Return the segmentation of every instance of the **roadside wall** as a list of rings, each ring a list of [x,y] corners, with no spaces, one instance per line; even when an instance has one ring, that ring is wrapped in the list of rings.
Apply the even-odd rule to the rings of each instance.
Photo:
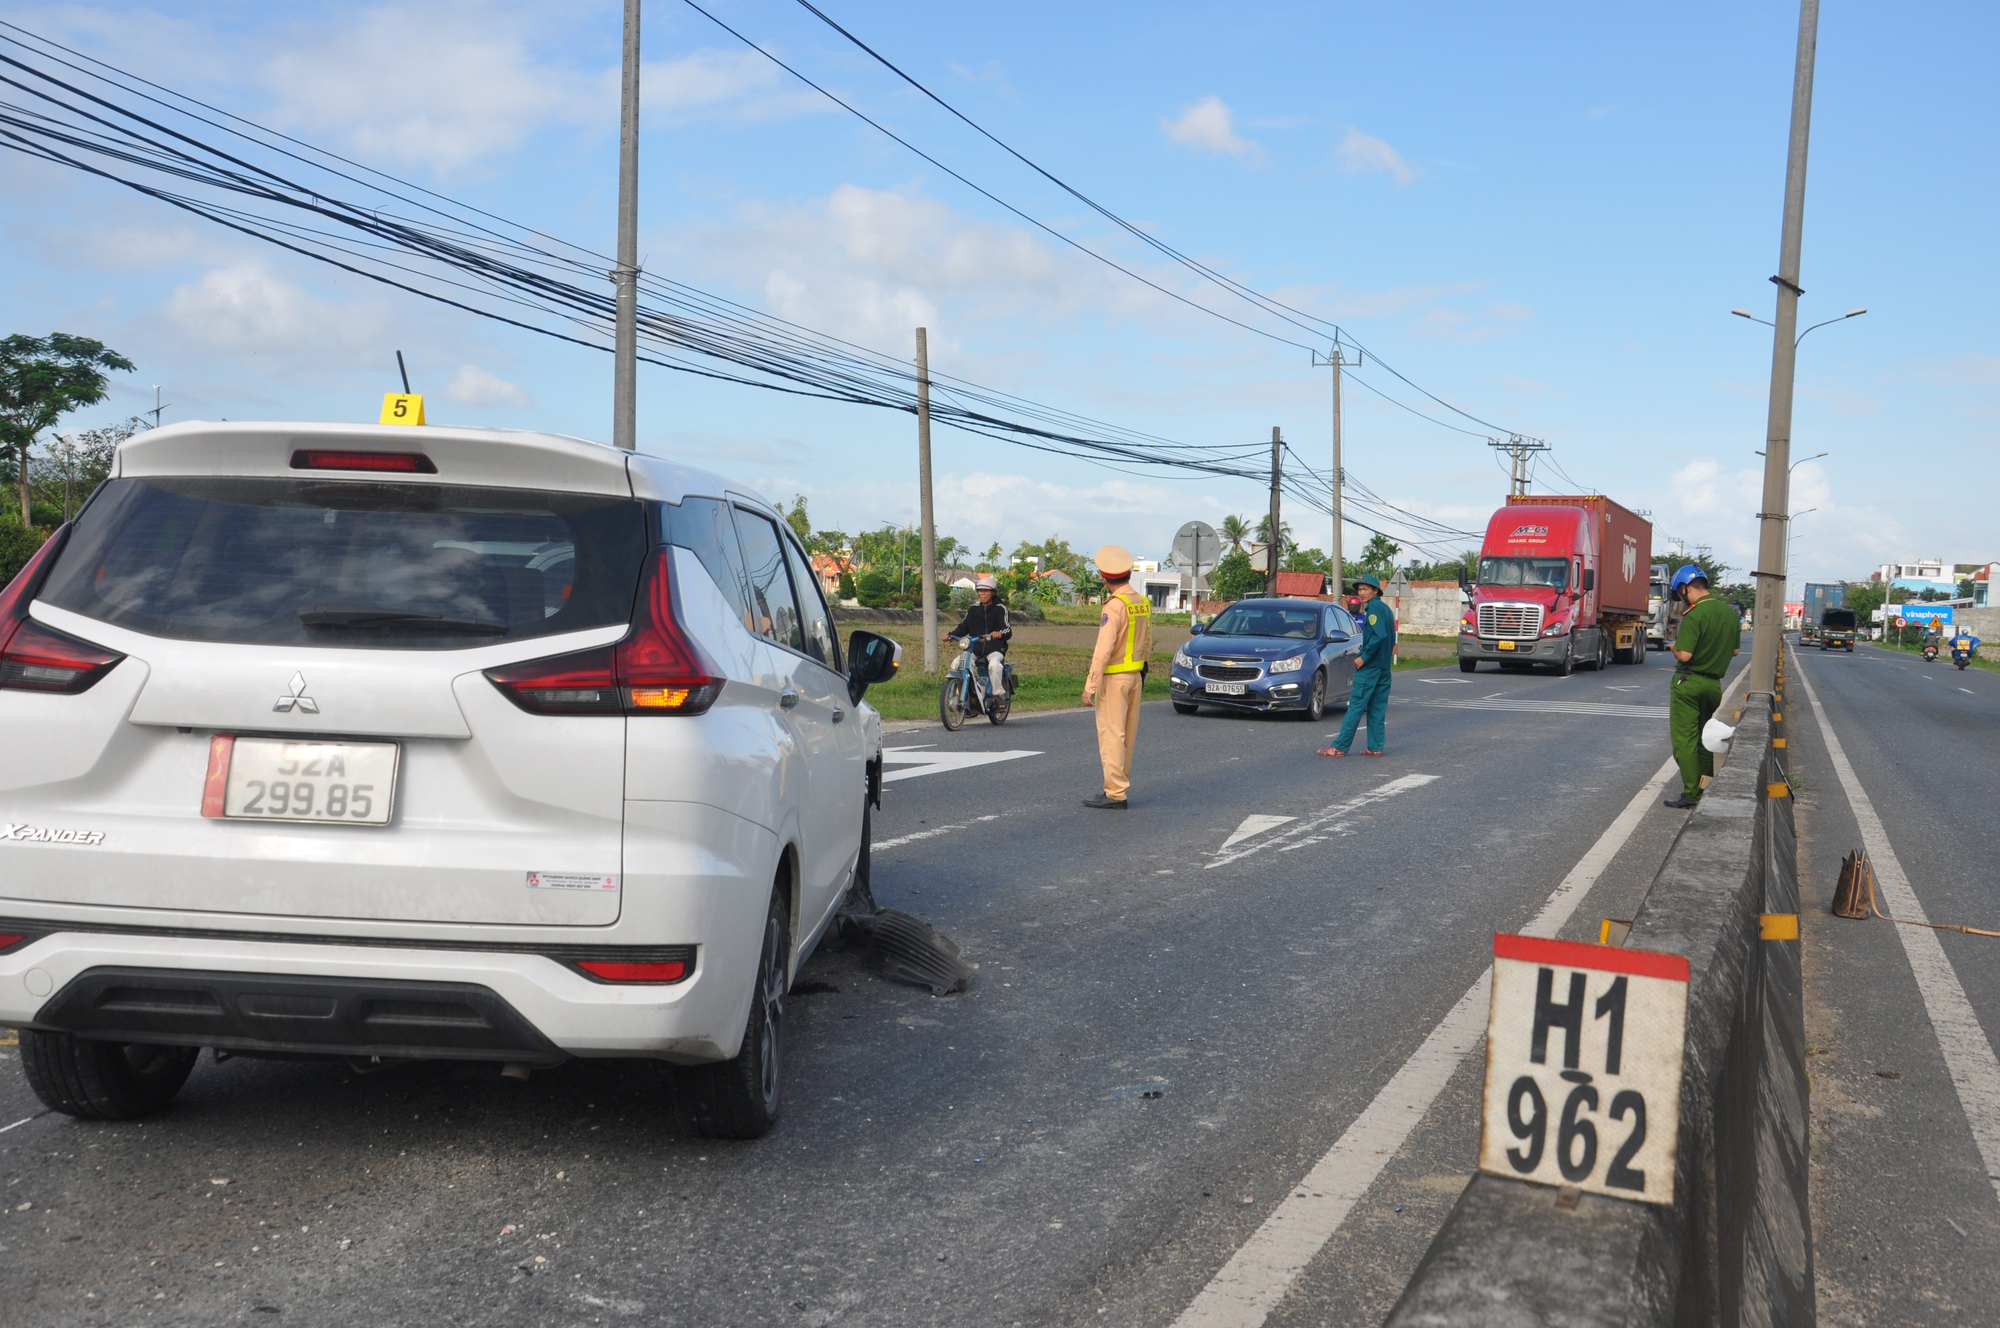
[[[1456,637],[1464,610],[1459,587],[1455,581],[1416,581],[1406,583],[1407,589],[1400,597],[1400,603],[1391,604],[1396,609],[1399,631]]]
[[[1957,626],[1971,630],[1982,641],[1982,647],[1978,654],[1982,659],[1990,655],[2000,656],[2000,607],[1976,608],[1958,607],[1954,615]],[[1989,642],[1993,644],[1990,652],[1984,643]]]
[[[1469,1183],[1387,1321],[1398,1328],[1420,1325],[1812,1325],[1815,1314],[1806,1166],[1808,1121],[1799,942],[1760,940],[1759,913],[1797,913],[1796,840],[1785,765],[1782,676],[1777,711],[1760,697],[1743,707],[1731,756],[1678,837],[1634,920],[1627,946],[1687,955],[1691,974],[1674,1207],[1583,1195],[1572,1210],[1556,1207],[1559,1190],[1483,1173]]]

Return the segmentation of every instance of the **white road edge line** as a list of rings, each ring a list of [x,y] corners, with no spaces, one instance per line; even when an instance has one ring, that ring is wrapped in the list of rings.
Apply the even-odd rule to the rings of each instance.
[[[1000,819],[1000,814],[992,814],[979,817],[968,823],[944,825],[871,844],[871,853],[876,852],[970,828],[971,825]]]
[[[1463,1060],[1483,1038],[1490,1000],[1490,965],[1329,1150],[1176,1319],[1172,1328],[1259,1328],[1416,1127]],[[1676,767],[1670,758],[1643,786],[1554,891],[1522,934],[1553,938],[1635,830]],[[1740,671],[1718,709],[1727,706],[1748,671]]]
[[[1996,1195],[2000,1198],[2000,1063],[1935,932],[1925,927],[1893,926],[1903,946],[1963,1110]],[[1915,920],[1928,920],[1876,813],[1794,652],[1794,665],[1863,838],[1863,842],[1891,913]]]
[[[0,1128],[0,1133],[4,1133],[34,1121],[50,1113],[44,1111]]]

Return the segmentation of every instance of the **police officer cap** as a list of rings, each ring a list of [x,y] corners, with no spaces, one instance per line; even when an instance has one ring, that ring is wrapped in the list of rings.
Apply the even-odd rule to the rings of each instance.
[[[1382,588],[1379,577],[1372,573],[1366,573],[1355,580],[1354,584],[1357,588],[1363,584],[1368,585],[1380,592]]]
[[[1127,575],[1132,571],[1134,563],[1132,555],[1124,548],[1114,545],[1107,545],[1097,551],[1094,561],[1100,575],[1115,577]]]
[[[1677,594],[1692,581],[1701,580],[1706,584],[1707,580],[1706,574],[1698,565],[1688,564],[1682,566],[1675,574],[1672,581],[1670,591]]]

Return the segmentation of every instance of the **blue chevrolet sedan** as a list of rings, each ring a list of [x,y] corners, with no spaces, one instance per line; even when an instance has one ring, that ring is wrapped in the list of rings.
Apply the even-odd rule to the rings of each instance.
[[[1336,604],[1300,599],[1260,598],[1232,603],[1175,654],[1171,671],[1171,696],[1177,713],[1193,715],[1203,704],[1261,711],[1295,711],[1316,722],[1330,705],[1347,700],[1361,637],[1347,610]]]

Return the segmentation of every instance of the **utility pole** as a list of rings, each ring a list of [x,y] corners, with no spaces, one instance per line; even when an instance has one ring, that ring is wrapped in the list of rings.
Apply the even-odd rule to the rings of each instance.
[[[152,410],[139,412],[143,414],[151,414],[153,418],[153,427],[157,429],[161,424],[161,418],[164,411],[171,403],[162,404],[160,385],[154,385],[156,404]]]
[[[1527,496],[1529,489],[1529,457],[1535,453],[1550,450],[1546,441],[1512,433],[1507,441],[1489,440],[1489,446],[1507,454],[1511,461],[1509,495],[1514,496]]]
[[[614,363],[613,443],[622,450],[636,450],[636,360],[638,169],[640,78],[640,24],[641,0],[624,0],[621,120],[617,251],[614,278],[616,297]]]
[[[926,674],[935,674],[939,666],[939,636],[936,595],[935,561],[936,557],[931,455],[927,330],[920,326],[916,329],[918,425],[922,580],[921,597],[924,633],[924,669]]]
[[[1280,497],[1282,437],[1280,427],[1274,426],[1272,430],[1272,448],[1269,529],[1266,551],[1267,567],[1266,594],[1275,595],[1281,537]]]
[[[1790,451],[1795,369],[1801,245],[1819,0],[1801,0],[1778,274],[1770,278],[1777,288],[1764,481],[1760,531],[1752,656],[1747,687],[1749,692],[1772,692],[1782,631],[1787,559],[1786,530],[1789,507]]]
[[[1357,350],[1351,362],[1344,357],[1345,348],[1336,341],[1329,356],[1320,358],[1314,351],[1314,366],[1332,368],[1332,450],[1331,531],[1330,555],[1336,594],[1344,593],[1344,566],[1342,548],[1343,525],[1342,506],[1344,479],[1342,452],[1342,379],[1344,367],[1360,366],[1363,353]]]

